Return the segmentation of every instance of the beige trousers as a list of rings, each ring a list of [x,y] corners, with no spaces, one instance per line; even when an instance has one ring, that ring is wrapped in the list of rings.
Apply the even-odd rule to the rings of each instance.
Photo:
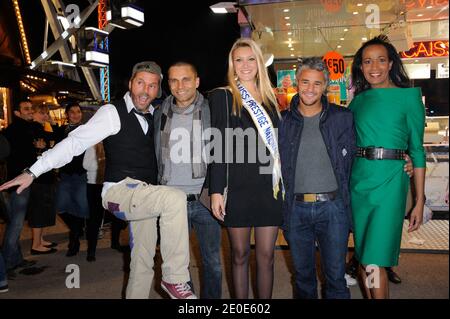
[[[191,279],[188,271],[189,261],[189,241],[186,196],[184,192],[171,187],[150,185],[135,179],[127,178],[122,182],[117,184],[108,189],[103,199],[103,206],[118,217],[129,221],[129,228],[131,253],[130,272],[126,295],[126,299],[147,299],[149,295],[154,275],[153,271],[155,250],[157,239],[157,218],[160,217],[160,250],[163,262],[162,267],[162,279],[169,283],[178,283],[187,282]]]

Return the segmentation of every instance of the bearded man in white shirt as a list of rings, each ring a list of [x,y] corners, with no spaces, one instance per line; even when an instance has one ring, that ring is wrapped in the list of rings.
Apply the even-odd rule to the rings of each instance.
[[[153,132],[152,101],[161,95],[161,85],[162,75],[160,67],[153,61],[145,61],[134,65],[129,83],[129,90],[122,99],[101,107],[88,122],[71,132],[68,137],[43,154],[32,166],[14,179],[0,186],[0,191],[18,185],[17,193],[21,192],[31,184],[35,178],[52,169],[61,167],[93,145],[103,141],[106,161],[104,186],[102,192],[102,200],[104,208],[109,210],[119,218],[129,221],[130,227],[130,243],[131,251],[130,274],[126,294],[126,298],[148,298],[154,275],[153,267],[157,235],[156,219],[160,216],[160,230],[161,236],[160,249],[163,261],[162,268],[162,288],[174,299],[197,299],[187,282],[191,279],[188,272],[189,258],[189,241],[185,192],[166,186],[156,186],[157,172]]]

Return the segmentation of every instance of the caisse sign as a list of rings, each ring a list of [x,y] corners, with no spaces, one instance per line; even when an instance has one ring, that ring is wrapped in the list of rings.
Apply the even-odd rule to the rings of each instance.
[[[345,62],[343,56],[337,52],[333,51],[330,51],[324,55],[323,60],[326,64],[328,68],[330,75],[330,80],[337,80],[341,78],[344,74],[345,72]]]
[[[449,55],[449,40],[438,40],[436,41],[430,41],[414,42],[414,47],[409,50],[405,52],[400,52],[401,58],[414,58],[437,57],[445,57]]]

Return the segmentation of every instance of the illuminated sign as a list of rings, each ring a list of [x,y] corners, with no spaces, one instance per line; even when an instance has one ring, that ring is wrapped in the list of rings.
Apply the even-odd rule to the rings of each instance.
[[[443,7],[448,6],[449,3],[448,0],[401,0],[400,3],[405,6],[405,10],[409,11],[413,9],[424,9],[429,6],[438,7]]]
[[[441,39],[437,41],[431,41],[415,42],[413,47],[409,51],[405,51],[400,53],[402,58],[416,58],[439,57],[445,57],[449,55],[449,40],[442,41]]]
[[[343,56],[337,52],[333,51],[330,51],[324,55],[323,60],[327,66],[329,70],[330,74],[330,79],[333,80],[337,80],[341,78],[344,74],[345,70],[345,62]]]

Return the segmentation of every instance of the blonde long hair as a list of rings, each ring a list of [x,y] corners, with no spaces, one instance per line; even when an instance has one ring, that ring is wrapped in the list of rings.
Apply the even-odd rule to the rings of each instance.
[[[256,82],[257,88],[262,98],[262,103],[281,118],[277,100],[268,75],[267,69],[264,64],[262,52],[257,43],[249,38],[239,38],[233,45],[229,53],[228,60],[228,72],[227,74],[228,84],[233,96],[232,111],[233,115],[240,115],[243,106],[241,96],[237,86],[237,80],[233,63],[233,53],[239,48],[248,47],[252,50],[256,57],[257,65],[258,69],[256,77]]]

